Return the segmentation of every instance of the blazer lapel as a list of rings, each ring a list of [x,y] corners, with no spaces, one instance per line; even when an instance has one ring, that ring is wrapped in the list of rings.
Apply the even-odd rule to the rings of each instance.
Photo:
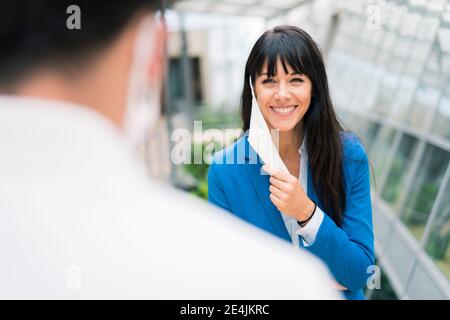
[[[269,188],[270,186],[269,175],[261,174],[262,162],[248,142],[246,137],[246,143],[249,148],[249,157],[245,158],[252,161],[246,163],[246,168],[252,182],[253,187],[264,210],[264,214],[276,231],[277,234],[288,241],[291,241],[290,237],[287,230],[280,212],[270,200],[269,196],[270,194]]]

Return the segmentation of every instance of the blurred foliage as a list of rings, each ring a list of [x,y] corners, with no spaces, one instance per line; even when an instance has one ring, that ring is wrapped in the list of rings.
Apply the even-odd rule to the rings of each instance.
[[[450,241],[450,233],[448,229],[449,222],[447,225],[446,232],[444,231],[445,227],[440,230],[436,230],[430,234],[430,237],[427,244],[426,251],[435,259],[440,260],[444,259],[448,250]]]
[[[402,221],[409,225],[425,225],[426,222],[430,213],[437,194],[439,186],[433,181],[429,181],[422,184],[418,191],[411,193],[408,200],[402,217]]]
[[[436,219],[433,225],[433,230],[430,234],[426,247],[426,251],[435,259],[440,260],[450,259],[450,246],[449,248],[450,240],[450,204],[441,207],[443,208],[439,210],[439,215]],[[450,273],[446,275],[450,278]],[[450,261],[446,261],[450,265]]]
[[[209,165],[204,162],[201,164],[184,164],[183,169],[195,179],[196,185],[194,189],[190,190],[191,193],[203,199],[207,200],[208,193],[208,189],[207,176]]]
[[[193,194],[203,199],[207,200],[208,194],[208,183],[207,178],[209,166],[209,159],[205,159],[205,150],[211,152],[211,156],[213,156],[215,152],[223,148],[221,144],[215,141],[212,141],[195,144],[194,142],[191,146],[191,163],[183,165],[183,170],[192,177],[195,181],[195,187],[189,191]],[[202,155],[201,163],[194,163],[194,152],[197,152]],[[211,144],[213,144],[213,149],[211,149]]]
[[[202,105],[197,105],[193,110],[193,118],[197,121],[202,121],[202,130],[215,129],[221,129],[242,128],[242,123],[239,111],[225,106],[214,107]],[[201,151],[202,157],[202,164],[195,164],[192,162],[183,166],[183,170],[195,180],[195,187],[189,191],[193,194],[207,201],[208,189],[207,177],[209,165],[204,157],[205,149],[213,155],[217,151],[221,150],[224,146],[221,144],[224,142],[214,141],[207,141],[209,142],[195,143],[191,144],[191,160],[194,160],[194,151],[199,152]],[[211,143],[215,144],[211,151]]]
[[[437,185],[435,181],[430,181],[423,184],[419,191],[415,194],[414,209],[420,212],[426,212],[424,213],[430,212],[437,194],[439,189],[439,185]],[[425,221],[421,221],[422,224]]]
[[[242,121],[238,110],[234,110],[229,107],[223,106],[216,107],[202,106],[198,106],[193,109],[193,116],[195,120],[201,120],[203,130],[214,128],[220,129],[227,128],[238,128],[242,127]]]
[[[405,160],[400,158],[396,158],[393,163],[389,175],[387,182],[382,193],[382,198],[390,203],[395,203],[398,199],[402,186],[401,182],[405,164]]]

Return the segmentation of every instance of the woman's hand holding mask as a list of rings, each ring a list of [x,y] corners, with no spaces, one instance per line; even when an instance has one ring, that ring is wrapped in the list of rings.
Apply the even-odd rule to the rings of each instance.
[[[270,166],[271,165],[264,165],[262,169],[271,175],[270,181],[271,185],[269,189],[270,191],[270,198],[273,203],[279,210],[285,214],[295,218],[296,220],[301,221],[307,220],[313,213],[315,206],[314,202],[309,199],[305,191],[296,177],[288,173]],[[347,290],[347,288],[336,282],[335,285],[336,289],[341,290]]]
[[[275,206],[283,213],[294,218],[299,221],[305,221],[313,214],[315,207],[314,201],[310,200],[305,191],[296,177],[286,172],[276,169],[269,165],[264,165],[262,169],[271,175],[270,181],[271,185],[269,189],[270,191],[270,199]]]

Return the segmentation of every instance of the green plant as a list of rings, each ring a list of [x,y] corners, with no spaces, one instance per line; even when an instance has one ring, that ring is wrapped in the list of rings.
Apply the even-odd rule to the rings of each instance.
[[[441,214],[435,221],[427,243],[426,249],[429,254],[434,258],[438,260],[443,260],[449,248],[450,240],[450,205],[442,209]]]
[[[183,169],[195,179],[196,183],[195,188],[191,190],[191,194],[192,193],[200,198],[207,199],[208,192],[207,175],[209,165],[205,163],[200,164],[187,164],[183,166]]]
[[[191,193],[203,199],[207,199],[208,191],[208,186],[207,177],[209,165],[202,156],[202,162],[198,164],[193,163],[185,164],[183,167],[184,171],[190,175],[194,179],[196,183],[194,188],[190,190]],[[191,161],[194,157],[194,152],[199,152],[203,155],[205,150],[210,144],[211,142],[208,143],[204,142],[200,144],[191,144]],[[214,151],[222,148],[217,142],[213,142],[214,144]]]
[[[392,203],[396,202],[400,193],[402,186],[401,182],[402,174],[405,163],[403,159],[398,158],[393,160],[394,161],[385,187],[382,194],[382,198],[386,200],[387,202]]]
[[[420,186],[419,190],[412,193],[407,204],[407,205],[403,219],[404,222],[411,225],[416,225],[425,224],[432,207],[435,198],[438,191],[438,186],[432,181],[428,181]]]

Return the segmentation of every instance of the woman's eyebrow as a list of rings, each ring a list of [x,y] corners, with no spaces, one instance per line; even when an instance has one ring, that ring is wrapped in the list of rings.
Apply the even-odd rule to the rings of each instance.
[[[300,72],[295,72],[295,71],[289,74],[292,75],[300,75],[300,76],[304,74]],[[265,72],[258,75],[262,76],[264,75],[267,76],[268,76],[268,73]],[[276,76],[276,74],[273,75]]]

